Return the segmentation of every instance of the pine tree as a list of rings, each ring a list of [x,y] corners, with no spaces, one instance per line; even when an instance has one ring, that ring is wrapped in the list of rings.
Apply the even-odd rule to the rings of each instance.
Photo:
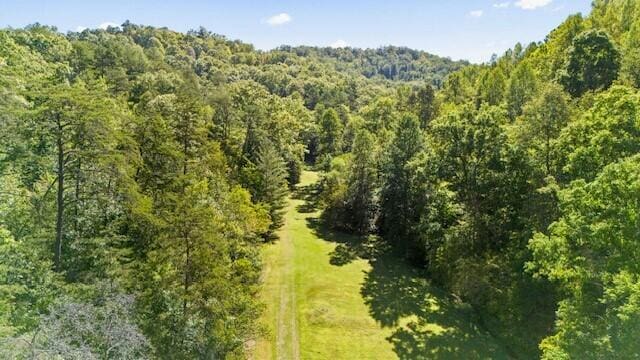
[[[394,138],[387,150],[386,158],[383,168],[383,182],[381,192],[381,213],[382,221],[381,226],[383,234],[408,254],[410,245],[408,237],[413,219],[416,215],[413,208],[412,194],[413,188],[412,180],[413,172],[410,163],[423,148],[423,139],[417,118],[412,115],[405,115],[397,125]]]
[[[259,179],[255,191],[255,201],[263,203],[267,205],[272,222],[270,228],[270,232],[278,229],[283,223],[283,217],[286,204],[286,198],[288,193],[287,170],[285,162],[272,146],[263,145],[259,152],[256,164],[256,169]]]
[[[69,270],[68,276],[77,276],[78,267],[89,268],[83,262],[92,259],[104,260],[104,254],[88,253],[93,247],[88,243],[99,240],[116,241],[117,234],[108,233],[103,220],[117,216],[123,204],[117,200],[119,194],[114,185],[128,183],[129,166],[126,162],[126,144],[130,141],[127,134],[122,131],[122,124],[127,116],[117,103],[106,95],[104,85],[99,83],[86,85],[80,82],[70,85],[58,85],[30,95],[36,105],[31,118],[33,127],[25,130],[23,134],[40,140],[31,151],[34,156],[52,164],[55,171],[56,202],[54,252],[54,266],[58,271]],[[64,253],[73,248],[81,251],[75,255],[83,258],[65,258]],[[94,271],[98,271],[99,265],[92,262]],[[70,241],[76,243],[72,248]],[[113,244],[105,244],[107,248]]]
[[[348,180],[347,203],[347,210],[345,213],[349,218],[348,222],[354,231],[360,234],[365,234],[371,231],[376,212],[376,185],[377,181],[376,156],[375,144],[373,136],[365,129],[361,129],[357,132],[354,142],[352,153],[352,165],[350,171]]]

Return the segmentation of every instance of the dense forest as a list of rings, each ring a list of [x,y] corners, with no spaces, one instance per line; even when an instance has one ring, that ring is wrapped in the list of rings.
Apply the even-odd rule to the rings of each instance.
[[[376,77],[407,82],[418,81],[429,84],[437,88],[441,87],[447,74],[470,64],[465,61],[454,61],[421,51],[411,49],[404,47],[387,46],[376,49],[363,49],[346,47],[338,48],[320,48],[304,46],[295,47],[281,46],[277,51],[295,54],[299,56],[311,57],[320,61],[332,63],[336,69],[342,72],[351,71],[361,74],[368,78]]]
[[[371,246],[389,247],[394,256],[424,271],[426,277],[473,309],[480,325],[505,344],[513,358],[578,359],[628,359],[640,357],[640,124],[640,3],[636,0],[594,0],[591,14],[570,16],[539,43],[519,45],[481,65],[453,61],[406,48],[386,47],[378,49],[283,47],[266,52],[202,29],[182,33],[126,22],[120,26],[62,34],[52,27],[36,24],[20,29],[0,29],[0,357],[22,359],[247,358],[250,343],[264,332],[257,320],[264,309],[257,296],[261,285],[261,246],[277,240],[287,198],[306,166],[322,172],[318,190],[326,226],[355,235]]]

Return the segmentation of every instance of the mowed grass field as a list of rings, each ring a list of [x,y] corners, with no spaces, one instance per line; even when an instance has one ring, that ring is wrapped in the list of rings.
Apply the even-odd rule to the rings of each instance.
[[[279,233],[279,239],[263,248],[264,265],[262,299],[267,308],[261,321],[266,330],[266,336],[258,341],[252,352],[253,359],[491,359],[509,358],[500,345],[489,335],[474,324],[470,310],[431,285],[418,271],[406,265],[393,256],[382,253],[371,255],[370,247],[357,237],[328,231],[319,220],[319,210],[315,208],[317,173],[305,171],[298,189],[289,200],[285,223]]]

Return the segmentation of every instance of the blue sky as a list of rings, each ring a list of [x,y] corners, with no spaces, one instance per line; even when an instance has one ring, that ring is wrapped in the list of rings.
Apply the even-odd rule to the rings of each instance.
[[[122,0],[100,1],[60,0],[56,1],[0,0],[0,27],[21,27],[36,22],[56,26],[62,32],[86,27],[95,28],[108,23],[119,24],[128,19],[134,23],[166,27],[179,31],[185,31],[202,26],[214,32],[251,43],[261,49],[270,49],[282,44],[297,45],[376,47],[383,45],[399,45],[428,51],[432,53],[457,59],[466,59],[476,62],[488,60],[493,53],[500,53],[519,41],[525,44],[540,40],[570,14],[581,12],[586,15],[590,10],[590,0],[382,0],[356,1],[338,0],[316,1],[246,1],[240,0],[224,1],[202,0]]]

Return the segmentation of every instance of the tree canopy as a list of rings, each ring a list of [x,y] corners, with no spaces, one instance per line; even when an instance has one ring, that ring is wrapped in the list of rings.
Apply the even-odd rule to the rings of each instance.
[[[484,64],[455,61],[412,49],[389,46],[376,49],[291,47],[262,51],[201,28],[184,33],[126,22],[118,26],[62,34],[52,27],[36,24],[20,29],[0,29],[0,358],[83,358],[246,359],[254,341],[265,334],[260,324],[261,250],[266,242],[277,241],[289,197],[306,196],[297,184],[305,167],[321,171],[317,193],[324,227],[355,234],[359,244],[339,244],[367,250],[373,265],[377,256],[393,256],[420,270],[418,274],[449,293],[456,306],[473,308],[473,320],[502,342],[513,356],[559,359],[638,358],[640,322],[639,236],[640,192],[640,7],[636,0],[594,0],[591,15],[571,15],[541,42],[517,45]]]

